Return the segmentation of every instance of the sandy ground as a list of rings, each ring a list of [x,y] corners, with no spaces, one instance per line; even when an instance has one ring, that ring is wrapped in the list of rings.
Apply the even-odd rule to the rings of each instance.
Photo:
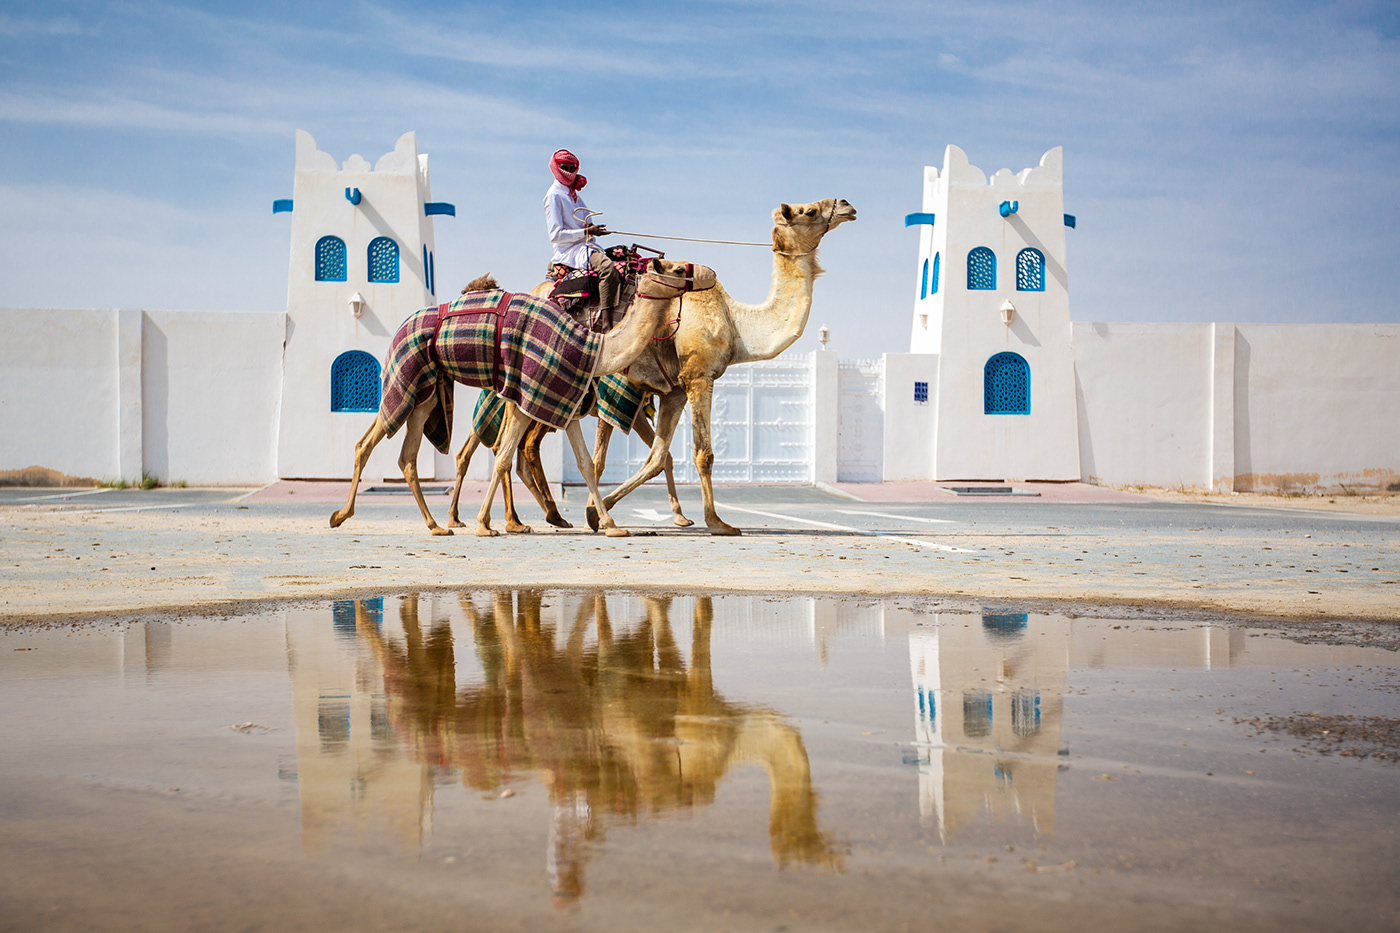
[[[1257,493],[1206,493],[1145,486],[1115,487],[1124,491],[1142,494],[1158,500],[1172,502],[1190,502],[1241,507],[1284,508],[1395,517],[1400,517],[1400,493],[1385,493],[1370,495],[1261,494]]]
[[[133,507],[79,507],[85,500],[0,505],[0,624],[243,606],[251,602],[464,587],[608,587],[679,592],[914,594],[965,600],[1094,604],[1233,613],[1288,619],[1400,622],[1400,537],[1387,512],[1339,521],[1317,511],[1258,510],[1236,497],[1174,503],[1119,492],[1114,502],[1091,488],[1089,502],[953,503],[943,491],[923,489],[924,503],[881,500],[867,486],[865,504],[807,486],[724,490],[728,518],[746,528],[743,537],[721,538],[668,524],[663,493],[649,488],[637,492],[618,517],[635,535],[614,540],[580,530],[554,531],[526,512],[538,531],[530,535],[430,537],[407,496],[363,497],[359,513],[341,529],[328,528],[329,505],[342,495],[332,483],[301,492],[280,486],[238,501],[239,491],[155,490]],[[1328,506],[1390,507],[1396,499],[1366,504],[1340,497]],[[571,491],[565,512],[581,525],[578,492]],[[474,512],[479,493],[466,490],[464,512]],[[441,497],[432,504],[441,519],[447,510]]]

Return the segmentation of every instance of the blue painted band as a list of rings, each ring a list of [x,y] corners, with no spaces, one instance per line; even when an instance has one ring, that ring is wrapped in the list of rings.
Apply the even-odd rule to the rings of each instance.
[[[935,221],[935,214],[931,213],[911,213],[905,216],[904,225],[907,227],[918,225],[934,225]]]
[[[293,199],[277,199],[273,201],[273,206],[272,210],[274,214],[293,211]]]
[[[1076,228],[1076,215],[1064,214],[1064,225],[1070,228]]]
[[[428,202],[424,204],[425,216],[442,215],[455,216],[455,205],[445,202]]]

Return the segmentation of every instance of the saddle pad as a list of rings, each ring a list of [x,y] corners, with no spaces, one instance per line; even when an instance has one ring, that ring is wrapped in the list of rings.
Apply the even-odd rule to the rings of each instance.
[[[599,417],[625,433],[630,433],[635,417],[642,404],[645,391],[640,385],[633,383],[621,374],[610,374],[599,378],[596,383],[597,395],[597,413]]]
[[[437,393],[439,402],[425,425],[425,435],[440,451],[449,452],[452,416],[453,381],[492,390],[531,417],[555,428],[565,427],[582,406],[602,347],[602,338],[566,316],[554,302],[515,293],[496,317],[504,292],[498,289],[464,294],[444,308],[434,307],[414,313],[402,324],[391,345],[379,413],[392,437],[416,405]]]

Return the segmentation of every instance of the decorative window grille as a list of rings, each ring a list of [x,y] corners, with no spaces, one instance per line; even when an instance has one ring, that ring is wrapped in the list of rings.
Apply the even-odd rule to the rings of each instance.
[[[933,261],[930,283],[929,294],[937,294],[939,286],[940,254],[936,252]]]
[[[1013,693],[1011,712],[1012,728],[1015,735],[1022,737],[1034,736],[1039,732],[1041,723],[1040,691],[1022,688]]]
[[[1024,358],[1014,352],[1002,352],[991,357],[984,367],[984,410],[986,414],[1030,414],[1030,381],[1028,364]]]
[[[1019,252],[1017,257],[1016,290],[1021,291],[1045,291],[1045,263],[1043,254],[1036,248],[1025,248]]]
[[[346,352],[337,357],[331,368],[331,411],[336,412],[378,412],[381,386],[379,362],[368,352],[355,350]]]
[[[916,381],[914,384],[914,400],[916,404],[928,404],[928,383],[924,381]]]
[[[368,246],[367,255],[369,275],[368,280],[373,283],[399,283],[399,248],[391,238],[381,236],[372,240]]]
[[[963,729],[965,736],[972,738],[985,737],[991,733],[993,717],[993,695],[987,690],[965,690],[963,696]]]
[[[926,298],[928,294],[929,266],[929,262],[926,258],[923,265],[922,272],[920,295],[921,299]]]
[[[976,247],[969,253],[967,267],[967,289],[972,290],[994,290],[996,286],[996,256],[988,247]]]
[[[346,247],[342,240],[334,236],[326,236],[318,240],[315,249],[315,281],[346,282]]]

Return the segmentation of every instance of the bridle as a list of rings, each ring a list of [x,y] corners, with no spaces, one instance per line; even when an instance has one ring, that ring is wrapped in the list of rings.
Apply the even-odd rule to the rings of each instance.
[[[774,226],[792,227],[797,226],[811,226],[821,222],[824,226],[822,237],[831,230],[836,202],[834,198],[825,220],[813,220],[778,222]],[[794,258],[814,253],[818,249],[814,245],[812,249],[801,252],[792,253],[781,250],[774,247],[773,252],[777,254]]]
[[[678,331],[683,309],[683,300],[686,293],[712,289],[713,285],[697,289],[695,283],[693,263],[685,263],[685,275],[681,276],[652,270],[643,275],[653,277],[663,284],[680,290],[680,295],[674,297],[678,300],[677,317],[668,324],[673,328],[667,336],[653,336],[652,341],[661,341],[673,339]],[[639,285],[637,297],[652,300],[671,300],[671,296],[658,296],[644,295]]]

